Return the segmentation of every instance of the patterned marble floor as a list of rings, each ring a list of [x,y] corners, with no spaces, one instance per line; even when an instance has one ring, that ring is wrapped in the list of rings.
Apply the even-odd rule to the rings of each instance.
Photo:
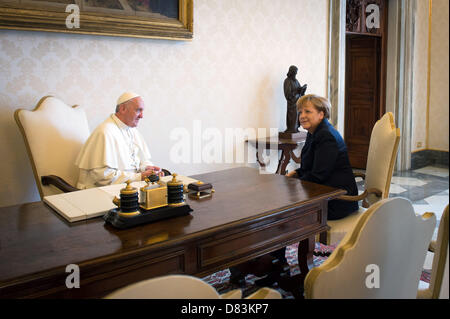
[[[415,210],[416,214],[422,214],[426,212],[431,212],[435,213],[437,219],[437,223],[433,239],[436,239],[439,222],[445,208],[449,203],[449,171],[448,167],[428,166],[419,169],[400,172],[395,172],[391,180],[390,197],[401,197],[408,198],[412,203]],[[357,182],[359,190],[363,190],[363,181]]]
[[[402,196],[410,199],[417,214],[422,214],[426,212],[431,212],[435,213],[437,221],[435,230],[431,240],[436,240],[441,217],[445,208],[449,203],[449,171],[448,167],[428,166],[419,169],[404,172],[400,172],[394,175],[391,182],[390,197]],[[428,251],[424,264],[424,270],[432,270],[433,254]]]

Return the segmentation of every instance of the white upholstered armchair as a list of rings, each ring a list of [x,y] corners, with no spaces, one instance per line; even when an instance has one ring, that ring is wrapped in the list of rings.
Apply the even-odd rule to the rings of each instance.
[[[31,163],[36,182],[41,198],[48,195],[77,190],[73,185],[77,184],[79,170],[74,164],[74,160],[90,133],[86,116],[84,110],[76,105],[71,107],[54,96],[45,96],[40,100],[35,108],[31,111],[23,109],[16,110],[14,116],[17,124],[22,134]]]
[[[417,290],[427,249],[436,224],[436,216],[432,213],[426,213],[421,216],[416,215],[410,201],[403,198],[388,198],[373,204],[358,220],[355,226],[341,241],[332,255],[320,266],[310,270],[305,279],[305,298],[325,298],[338,299],[345,298],[368,299],[384,298],[405,299],[416,299]]]
[[[432,257],[431,279],[429,285],[422,281],[420,281],[417,296],[420,299],[428,299],[449,298],[449,292],[448,288],[449,278],[449,205],[447,205],[444,211],[440,221],[438,232],[436,240],[431,242],[429,246],[429,253]]]
[[[379,120],[375,124],[372,131],[369,146],[368,156],[365,174],[355,174],[356,177],[362,177],[364,180],[364,192],[357,196],[349,196],[345,195],[338,198],[349,201],[362,201],[362,207],[358,211],[354,212],[342,219],[327,221],[330,228],[326,235],[326,241],[322,235],[320,241],[325,244],[335,244],[341,240],[354,226],[361,215],[371,205],[383,199],[388,198],[392,175],[397,154],[400,137],[400,129],[395,127],[394,117],[392,113],[388,112]]]

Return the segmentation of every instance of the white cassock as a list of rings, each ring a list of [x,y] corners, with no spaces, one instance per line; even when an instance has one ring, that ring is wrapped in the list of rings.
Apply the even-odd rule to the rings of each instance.
[[[153,166],[148,148],[142,136],[136,128],[132,128],[123,123],[115,114],[110,114],[112,115],[95,129],[82,148],[74,164],[80,168],[77,188],[81,189],[104,186],[114,184],[124,183],[128,180],[135,181],[141,181],[141,174],[147,166]]]

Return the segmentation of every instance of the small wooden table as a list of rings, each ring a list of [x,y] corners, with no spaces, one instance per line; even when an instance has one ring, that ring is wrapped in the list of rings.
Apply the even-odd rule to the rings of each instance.
[[[70,224],[43,202],[37,202],[0,208],[0,298],[99,298],[121,287],[156,276],[178,273],[183,273],[201,277],[268,253],[299,241],[299,264],[303,277],[312,266],[315,235],[327,230],[327,201],[343,194],[341,190],[274,174],[259,174],[258,169],[242,167],[193,176],[202,181],[212,183],[215,189],[214,197],[199,201],[186,199],[193,210],[192,215],[178,217],[122,230],[115,229],[100,217]],[[65,267],[70,264],[77,264],[80,270],[80,288],[67,289],[65,282],[68,275]]]
[[[257,160],[261,167],[265,167],[266,165],[261,159],[261,155],[264,150],[270,150],[270,149],[282,151],[278,164],[276,172],[277,174],[286,175],[286,168],[292,158],[296,163],[300,163],[300,157],[295,155],[294,150],[301,149],[304,144],[306,140],[307,132],[298,132],[302,134],[300,138],[295,140],[269,137],[260,139],[247,140],[248,143],[256,148],[256,156]]]

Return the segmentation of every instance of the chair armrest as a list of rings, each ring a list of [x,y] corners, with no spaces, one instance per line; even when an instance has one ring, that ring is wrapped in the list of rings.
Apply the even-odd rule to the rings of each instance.
[[[171,172],[165,169],[160,169],[164,172],[164,176],[168,176],[172,175]]]
[[[61,178],[57,176],[53,175],[49,175],[45,176],[42,176],[41,179],[42,184],[47,186],[48,185],[53,185],[62,191],[66,193],[69,192],[78,191],[79,189],[74,187]]]
[[[235,289],[220,295],[221,299],[241,299],[242,297],[242,290],[240,289]]]
[[[261,288],[257,291],[250,295],[244,298],[247,299],[282,299],[281,293],[274,289],[266,287],[262,287],[264,288]]]
[[[359,201],[364,199],[370,194],[374,194],[378,197],[380,197],[382,196],[382,192],[379,190],[375,188],[371,188],[371,189],[366,190],[361,194],[356,196],[344,195],[339,196],[337,199],[347,201]]]
[[[434,241],[431,241],[429,245],[428,250],[429,251],[434,253],[436,249],[436,243],[437,245],[436,241],[432,240]]]

